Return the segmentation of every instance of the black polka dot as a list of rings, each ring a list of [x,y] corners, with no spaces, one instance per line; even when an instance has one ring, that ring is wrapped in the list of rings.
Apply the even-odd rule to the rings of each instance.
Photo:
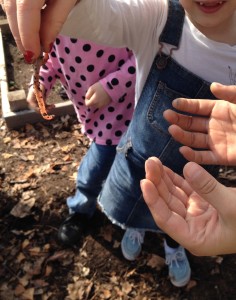
[[[57,56],[55,52],[53,50],[53,53],[52,51],[50,55],[54,58],[58,57]]]
[[[136,70],[135,67],[131,66],[128,68],[128,73],[131,74],[135,74]]]
[[[60,57],[59,59],[62,64],[64,64],[65,61],[64,58]]]
[[[52,76],[49,76],[48,79],[49,82],[52,82],[53,79]]]
[[[73,89],[71,89],[71,93],[75,95],[78,93]]]
[[[82,81],[86,81],[86,77],[83,75],[80,76],[80,77]]]
[[[120,137],[122,135],[122,131],[119,130],[115,132],[115,136],[118,137]]]
[[[41,76],[39,76],[39,80],[43,82],[44,82],[44,78]]]
[[[86,119],[86,122],[87,124],[90,123],[91,119]]]
[[[75,62],[79,64],[82,62],[82,61],[81,57],[77,56],[75,58]]]
[[[100,120],[104,120],[105,118],[104,114],[100,115]]]
[[[131,103],[130,102],[127,106],[127,110],[128,109],[132,108],[133,104]]]
[[[48,70],[48,67],[44,64],[42,67],[44,70]]]
[[[94,123],[94,127],[98,127],[98,122],[96,120]]]
[[[87,68],[88,73],[89,72],[93,72],[95,68],[94,65],[89,65]]]
[[[111,81],[111,82],[113,86],[117,86],[119,84],[119,80],[117,78],[113,78]]]
[[[91,49],[91,45],[90,44],[86,44],[83,46],[83,50],[86,52],[90,51]]]
[[[93,132],[93,130],[92,129],[88,129],[87,132],[87,134],[92,134]]]
[[[105,70],[103,70],[99,72],[99,76],[102,77],[104,76],[105,72]]]
[[[103,56],[104,52],[104,50],[100,50],[96,52],[98,53],[95,55],[99,58]]]
[[[120,114],[116,116],[116,120],[120,121],[121,120],[123,119],[123,115]]]
[[[105,125],[107,126],[106,127],[108,130],[112,129],[112,125],[113,124],[109,123]]]
[[[109,106],[108,108],[108,112],[114,112],[115,108],[114,110],[114,107]]]
[[[72,66],[70,66],[70,70],[73,74],[75,72],[75,68]]]
[[[126,120],[125,125],[128,127],[130,123],[130,120]]]
[[[82,85],[78,82],[77,81],[75,85],[77,86],[75,87],[81,88]]]
[[[70,80],[71,78],[67,73],[65,76],[67,80]]]
[[[59,45],[60,43],[60,39],[58,38],[56,38],[56,45]]]
[[[128,88],[132,86],[132,81],[128,81],[128,82],[124,85]]]
[[[113,62],[115,59],[115,55],[110,55],[108,58],[108,62]]]
[[[113,88],[112,84],[109,82],[107,82],[107,84],[108,88],[112,90]]]
[[[94,115],[99,109],[98,108],[94,110]]]
[[[79,101],[78,104],[78,105],[83,106],[84,104],[84,103]]]
[[[67,47],[65,47],[65,51],[67,55],[68,54],[70,53],[70,49]]]
[[[118,66],[120,67],[125,63],[125,59],[124,61],[123,59],[119,61]]]
[[[99,137],[102,137],[103,136],[103,132],[101,131],[99,131],[98,134]]]
[[[70,39],[72,43],[76,43],[77,41],[77,39],[73,38]]]
[[[126,95],[127,96],[126,92],[122,97],[120,97],[118,101],[119,103],[123,103],[125,100]]]
[[[60,79],[61,77],[60,76],[56,74],[55,77],[56,79]]]

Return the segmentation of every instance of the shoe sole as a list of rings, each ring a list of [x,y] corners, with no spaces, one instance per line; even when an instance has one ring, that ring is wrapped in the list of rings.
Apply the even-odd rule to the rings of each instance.
[[[121,242],[121,247],[122,253],[125,259],[129,260],[130,261],[135,261],[136,259],[140,254],[141,250],[140,251],[137,255],[136,257],[132,257],[128,255],[124,252],[122,243]]]
[[[190,271],[186,280],[182,282],[176,282],[171,279],[170,280],[172,284],[176,287],[183,287],[187,285],[190,280],[191,275],[191,271]]]

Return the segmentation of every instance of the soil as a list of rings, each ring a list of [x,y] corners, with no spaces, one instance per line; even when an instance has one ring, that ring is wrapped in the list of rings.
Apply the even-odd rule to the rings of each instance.
[[[50,300],[99,299],[124,300],[128,299],[145,300],[174,300],[179,299],[183,300],[236,299],[235,275],[236,271],[236,255],[232,255],[212,257],[198,257],[188,254],[192,270],[191,280],[185,288],[175,288],[169,281],[167,267],[164,262],[163,243],[161,236],[150,233],[146,235],[142,253],[135,262],[126,261],[122,256],[120,247],[123,231],[111,223],[98,209],[86,234],[78,245],[71,248],[65,248],[57,242],[57,231],[60,224],[67,215],[66,198],[74,193],[75,185],[76,171],[81,159],[89,147],[89,141],[80,133],[80,126],[75,117],[64,116],[47,123],[28,124],[17,130],[8,130],[5,125],[4,120],[0,117],[0,265],[0,300]],[[6,59],[10,86],[14,89],[21,88],[27,89],[29,78],[32,71],[31,66],[25,64],[10,35],[4,36],[6,51]],[[222,168],[219,180],[227,186],[235,185],[236,173],[234,168]],[[63,101],[58,95],[56,88],[52,96],[52,101]]]

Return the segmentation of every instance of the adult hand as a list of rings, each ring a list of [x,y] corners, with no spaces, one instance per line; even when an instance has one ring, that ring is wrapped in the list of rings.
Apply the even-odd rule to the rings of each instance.
[[[60,31],[70,11],[78,1],[74,0],[6,0],[2,0],[1,5],[6,13],[10,28],[19,49],[24,55],[25,59],[28,63],[32,63],[39,55],[42,50],[45,52],[50,52],[51,45]]]
[[[159,159],[152,157],[147,160],[145,165],[146,173],[146,179],[141,181],[141,187],[145,201],[149,207],[155,221],[160,228],[184,247],[194,254],[200,256],[236,253],[236,235],[235,231],[236,225],[236,190],[225,187],[217,181],[201,167],[195,163],[191,162],[184,167],[184,173],[185,179],[163,166]]]
[[[176,112],[172,110],[168,110],[164,112],[165,119],[172,124],[169,128],[169,132],[173,137],[176,140],[186,146],[181,147],[180,151],[185,158],[190,161],[194,161],[200,164],[207,164],[236,165],[236,105],[229,102],[236,102],[236,86],[225,86],[215,83],[211,85],[211,89],[216,97],[221,97],[227,101],[222,100],[188,99],[181,98],[173,100],[173,107],[181,111],[196,115],[198,116],[187,116]],[[207,150],[195,150],[189,147],[200,149],[209,149]]]

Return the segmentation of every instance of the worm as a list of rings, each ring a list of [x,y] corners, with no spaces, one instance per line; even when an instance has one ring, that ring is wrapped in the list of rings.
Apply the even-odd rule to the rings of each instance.
[[[52,120],[55,116],[56,115],[48,114],[46,107],[44,98],[43,93],[40,87],[39,76],[40,67],[45,64],[48,59],[49,56],[48,53],[43,54],[45,55],[42,54],[39,56],[33,66],[34,69],[33,82],[34,91],[36,98],[38,104],[39,110],[42,116],[45,120]]]

